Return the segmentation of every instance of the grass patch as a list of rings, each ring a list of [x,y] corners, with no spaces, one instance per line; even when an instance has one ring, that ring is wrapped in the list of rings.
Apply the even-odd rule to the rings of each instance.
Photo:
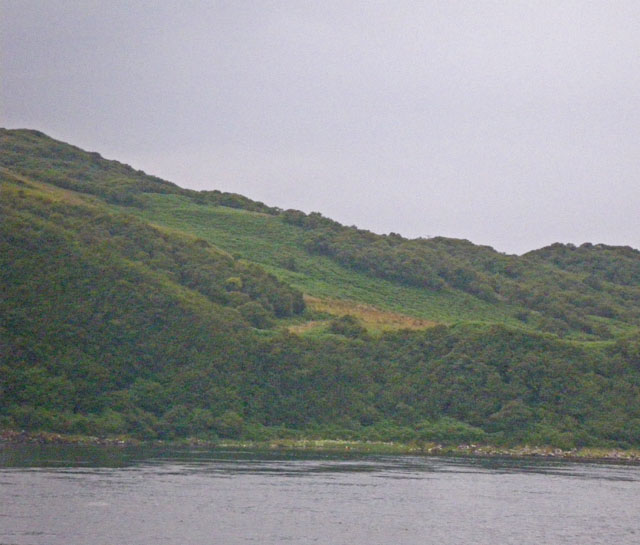
[[[189,233],[205,240],[237,257],[259,263],[276,276],[333,309],[332,314],[345,314],[340,309],[346,306],[354,312],[353,305],[363,305],[358,314],[370,317],[362,320],[375,330],[406,327],[418,329],[437,323],[475,322],[500,323],[522,328],[523,324],[513,317],[514,309],[510,305],[499,303],[487,303],[467,294],[450,290],[434,291],[408,286],[367,275],[342,266],[327,257],[309,254],[304,248],[304,232],[301,228],[285,223],[278,217],[219,206],[197,204],[185,196],[150,194],[144,196],[144,209],[126,209],[154,224]]]
[[[350,315],[358,318],[367,331],[373,334],[392,330],[405,329],[420,330],[435,326],[438,322],[417,318],[396,312],[382,310],[373,306],[355,301],[343,300],[328,298],[323,299],[311,296],[304,296],[308,308],[315,312],[328,314],[332,316],[339,316]],[[289,330],[298,333],[303,333],[315,328],[326,326],[327,321],[313,321],[295,326]]]

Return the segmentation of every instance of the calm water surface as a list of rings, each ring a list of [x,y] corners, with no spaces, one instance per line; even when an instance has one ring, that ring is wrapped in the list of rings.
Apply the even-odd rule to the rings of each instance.
[[[640,467],[630,466],[501,460],[467,460],[440,458],[373,456],[352,457],[187,450],[149,450],[66,447],[0,446],[0,544],[30,545],[266,544],[307,543],[362,545],[391,544],[519,544],[640,544]]]

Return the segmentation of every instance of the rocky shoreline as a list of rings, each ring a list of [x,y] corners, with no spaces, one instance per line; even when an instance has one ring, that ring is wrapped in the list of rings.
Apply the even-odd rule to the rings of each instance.
[[[587,447],[565,450],[548,446],[533,446],[525,445],[509,447],[469,444],[447,445],[436,443],[405,443],[316,439],[280,439],[265,441],[222,440],[210,441],[193,438],[176,441],[143,441],[128,437],[97,437],[81,435],[70,435],[48,432],[30,432],[10,430],[0,430],[0,448],[4,445],[26,444],[41,445],[65,445],[119,447],[143,446],[160,447],[192,447],[220,449],[322,452],[364,454],[405,454],[431,456],[477,457],[554,459],[558,460],[614,463],[640,464],[640,449],[622,449],[602,447]]]

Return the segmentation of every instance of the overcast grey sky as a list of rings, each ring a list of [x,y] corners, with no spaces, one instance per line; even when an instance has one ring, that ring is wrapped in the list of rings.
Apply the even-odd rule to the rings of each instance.
[[[320,212],[341,222],[380,232],[394,231],[410,237],[443,235],[468,239],[510,253],[520,253],[554,242],[600,242],[640,246],[640,2],[485,1],[228,1],[0,0],[0,126],[28,127],[132,165],[186,187],[237,192],[274,206]]]

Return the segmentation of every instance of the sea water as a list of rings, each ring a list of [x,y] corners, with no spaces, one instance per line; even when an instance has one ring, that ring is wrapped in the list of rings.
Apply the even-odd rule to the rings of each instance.
[[[519,544],[640,544],[640,470],[638,466],[551,461],[317,454],[299,454],[183,449],[0,445],[0,545],[76,545],[303,544],[395,545],[408,544]]]

